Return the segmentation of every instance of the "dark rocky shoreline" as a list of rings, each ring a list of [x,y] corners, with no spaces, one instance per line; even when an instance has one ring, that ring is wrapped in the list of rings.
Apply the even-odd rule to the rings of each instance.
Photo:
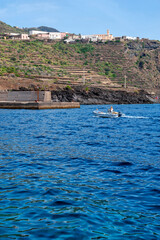
[[[56,102],[80,102],[80,104],[88,105],[93,104],[142,104],[153,103],[146,97],[150,95],[145,91],[143,90],[128,91],[122,90],[114,90],[98,88],[93,87],[88,89],[87,90],[81,87],[75,87],[70,88],[66,87],[65,89],[59,89],[52,91],[52,100]]]

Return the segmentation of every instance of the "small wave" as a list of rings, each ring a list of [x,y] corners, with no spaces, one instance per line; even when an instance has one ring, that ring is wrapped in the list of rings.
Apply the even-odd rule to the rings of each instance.
[[[60,190],[58,189],[48,189],[47,191],[42,194],[45,195],[55,195],[60,194]]]
[[[160,205],[150,205],[149,208],[151,210],[159,211],[160,209]]]
[[[160,194],[160,189],[155,188],[151,190],[153,192],[157,194]]]
[[[113,170],[107,169],[103,169],[99,172],[109,172],[117,174],[121,174],[122,172],[118,170]]]
[[[121,167],[126,166],[132,166],[133,164],[129,162],[119,162],[114,165],[119,166],[123,166]]]
[[[73,203],[64,201],[55,201],[51,203],[50,206],[61,206],[72,205],[73,207]]]

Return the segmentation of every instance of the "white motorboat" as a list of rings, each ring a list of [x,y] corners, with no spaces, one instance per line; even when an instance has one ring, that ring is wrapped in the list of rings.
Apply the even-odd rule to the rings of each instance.
[[[115,118],[123,116],[122,115],[122,113],[113,111],[114,112],[111,112],[107,111],[109,112],[104,112],[97,110],[93,111],[93,113],[97,116],[104,118]]]

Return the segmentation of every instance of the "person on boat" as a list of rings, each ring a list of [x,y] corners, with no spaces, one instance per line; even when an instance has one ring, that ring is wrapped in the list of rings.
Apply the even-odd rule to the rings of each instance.
[[[109,112],[113,113],[113,107],[112,106],[108,109],[108,113]]]

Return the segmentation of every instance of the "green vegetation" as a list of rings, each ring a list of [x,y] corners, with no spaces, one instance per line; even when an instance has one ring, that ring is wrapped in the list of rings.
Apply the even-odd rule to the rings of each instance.
[[[4,75],[11,73],[13,73],[17,75],[18,75],[18,72],[16,68],[14,67],[8,66],[10,67],[4,66],[0,66],[0,74],[1,76]]]
[[[57,42],[57,43],[53,45],[53,47],[55,50],[60,52],[64,54],[67,54],[74,51],[75,52],[79,53],[80,54],[92,53],[95,48],[94,48],[92,44],[88,44],[76,43],[68,45],[62,42]]]
[[[68,85],[67,84],[66,89],[72,90],[72,87]]]
[[[86,86],[85,91],[88,92],[89,90],[88,86],[87,88]]]
[[[97,66],[99,70],[99,74],[101,75],[105,75],[110,78],[115,78],[116,76],[115,72],[117,67],[117,66],[110,62],[99,62],[101,63],[97,63]]]
[[[39,81],[39,84],[46,82],[46,86],[60,83],[66,85],[69,90],[71,84],[83,84],[83,78],[85,75],[85,84],[93,85],[94,84],[110,84],[110,82],[122,84],[125,75],[127,75],[128,84],[138,86],[137,82],[143,74],[147,74],[145,79],[151,79],[153,75],[155,79],[159,74],[158,58],[159,54],[157,49],[149,52],[148,50],[142,48],[142,43],[133,43],[135,44],[140,44],[134,48],[133,46],[125,52],[127,45],[126,43],[121,43],[108,41],[107,43],[83,43],[79,42],[72,44],[66,44],[62,42],[58,42],[54,41],[48,42],[40,40],[22,41],[4,40],[0,40],[0,76],[14,76],[15,82],[17,77],[30,79],[32,82]],[[150,72],[151,78],[149,75]]]
[[[136,63],[141,71],[144,67],[145,63],[148,64],[149,63],[147,59],[151,58],[150,57],[149,55],[144,53],[145,52],[142,52],[139,57]]]

